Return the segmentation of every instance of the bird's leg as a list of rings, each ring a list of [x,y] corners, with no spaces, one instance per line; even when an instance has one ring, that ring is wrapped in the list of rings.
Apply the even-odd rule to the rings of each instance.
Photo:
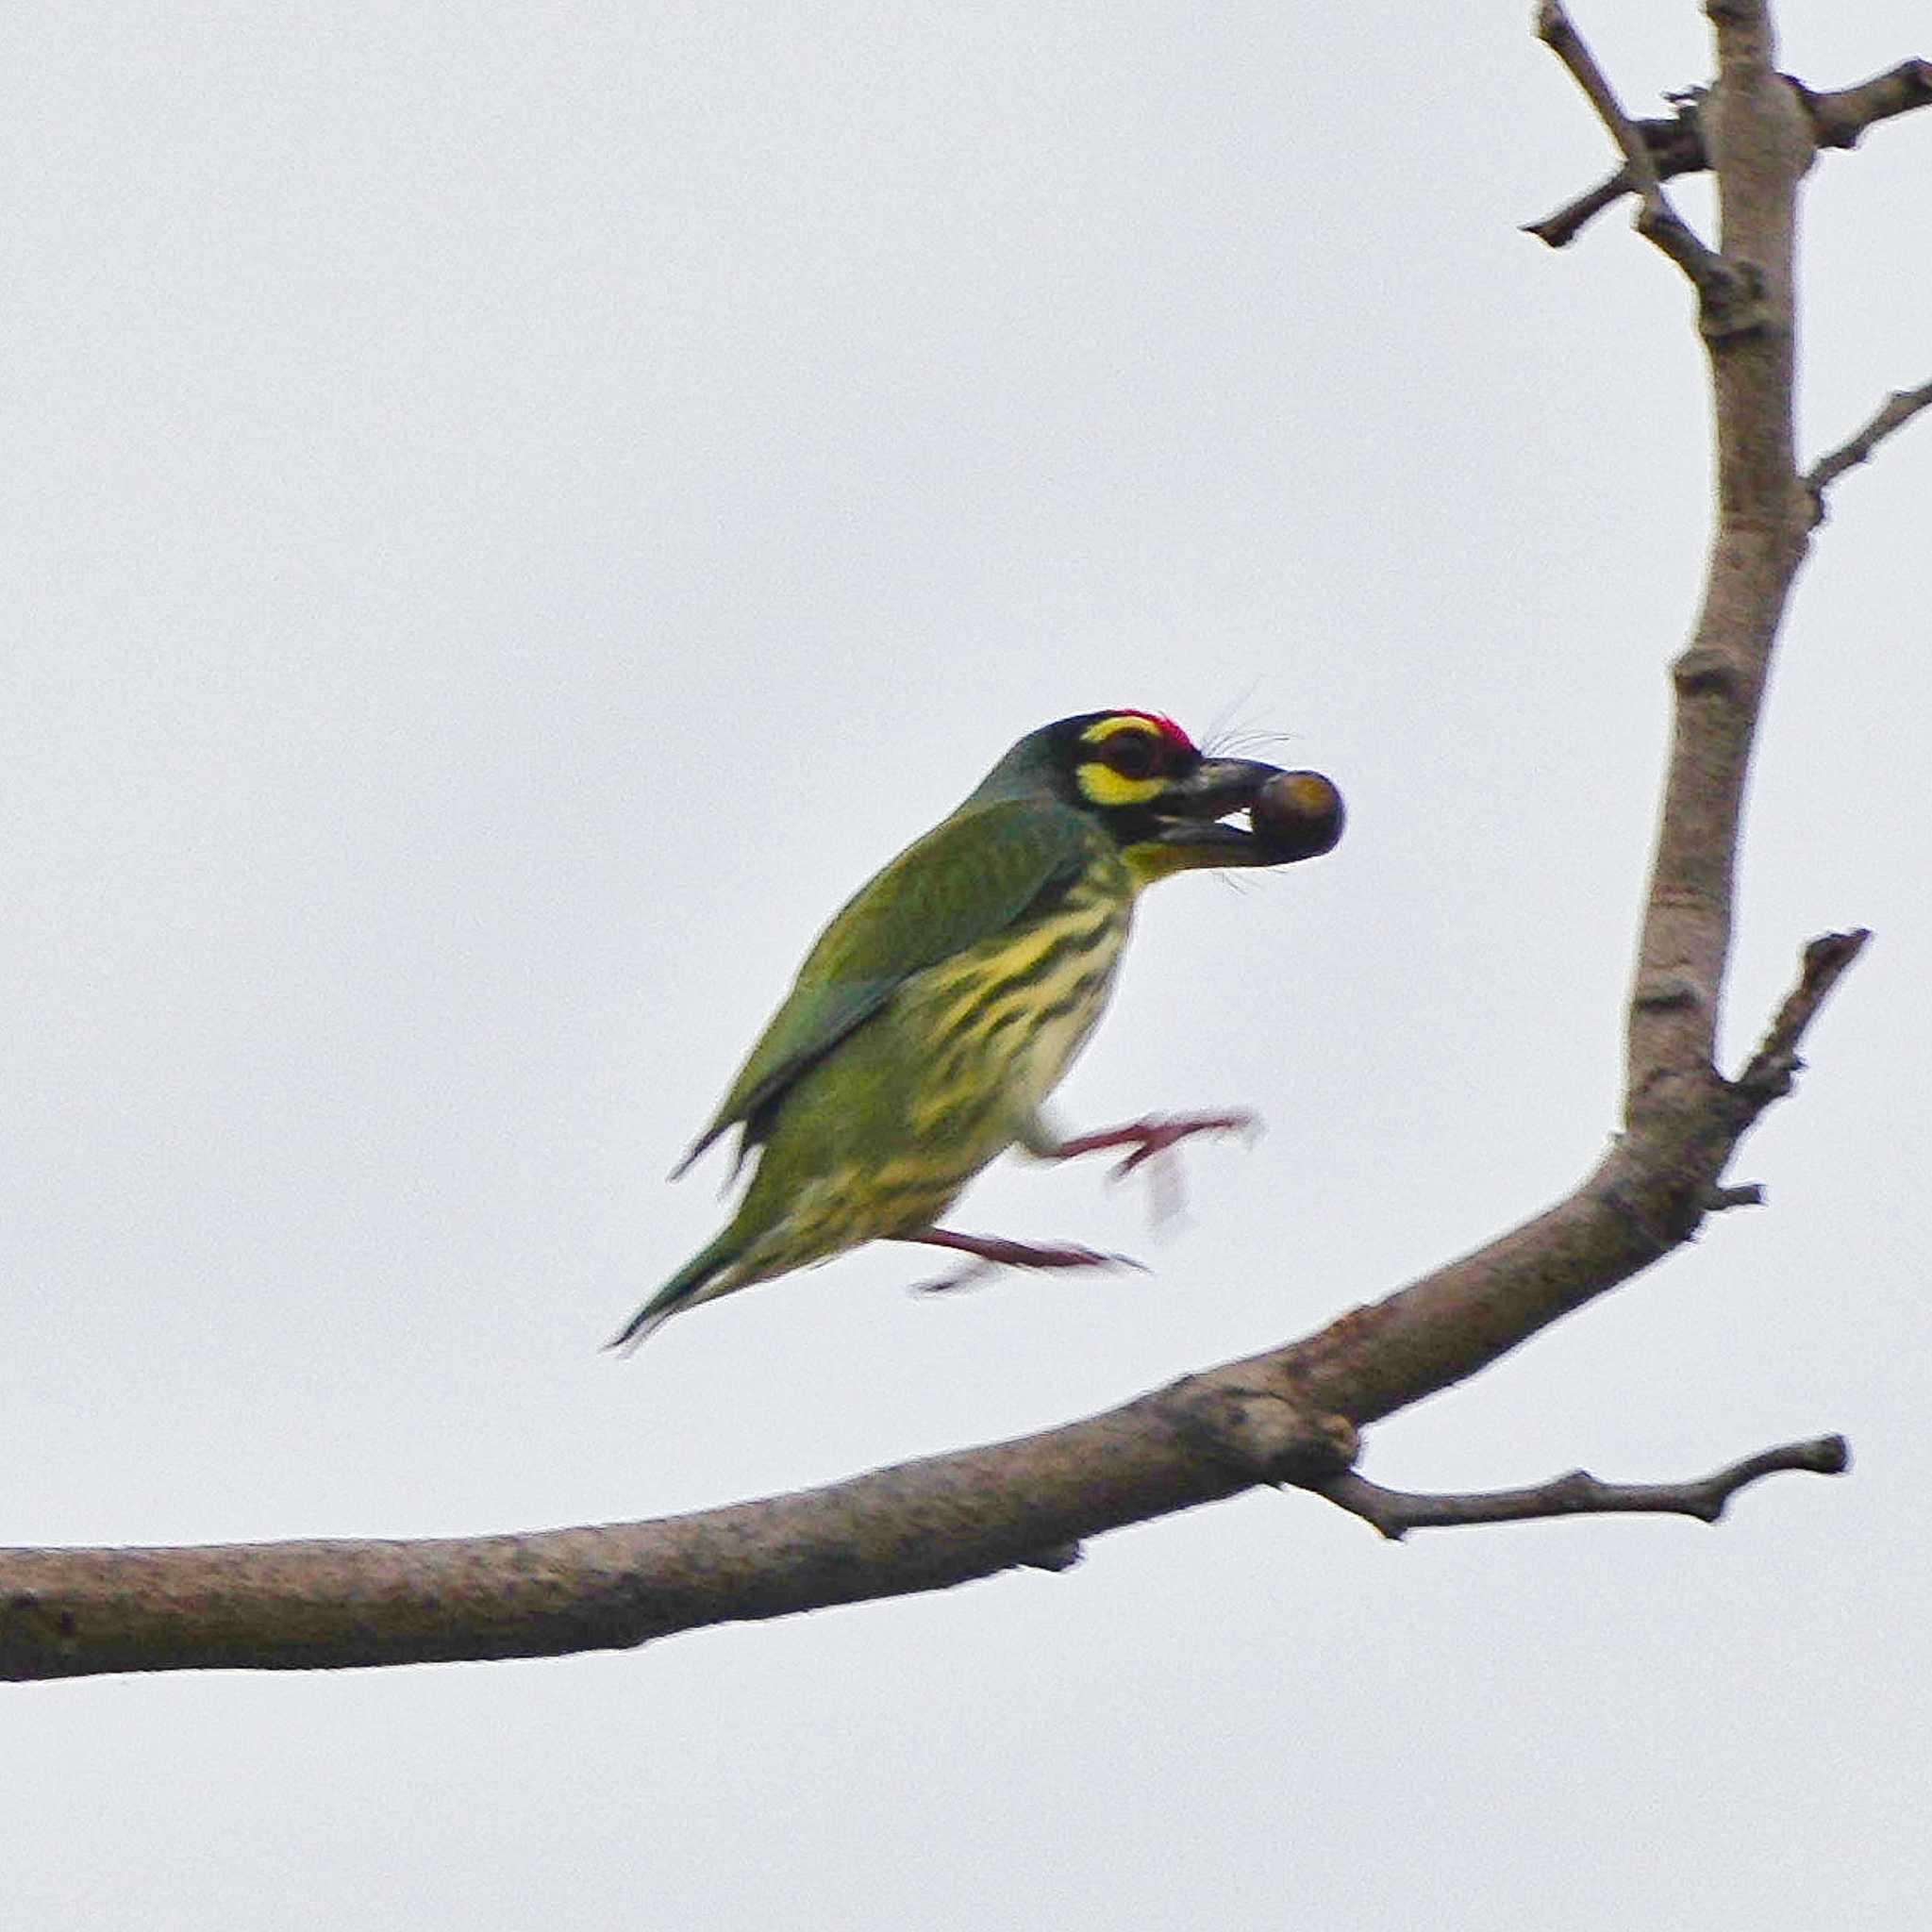
[[[1036,1117],[1019,1141],[1025,1151],[1041,1159],[1065,1159],[1094,1152],[1125,1147],[1131,1151],[1112,1168],[1110,1178],[1119,1179],[1170,1151],[1190,1137],[1207,1132],[1252,1134],[1259,1129],[1259,1117],[1244,1109],[1214,1114],[1151,1116],[1116,1127],[1071,1136],[1058,1136],[1042,1117]],[[1181,1209],[1181,1191],[1176,1164],[1165,1159],[1151,1172],[1155,1219],[1170,1220]]]
[[[1251,1134],[1259,1127],[1258,1116],[1245,1110],[1215,1114],[1151,1116],[1120,1126],[1080,1134],[1028,1149],[1044,1158],[1066,1159],[1092,1152],[1126,1147],[1132,1150],[1112,1171],[1119,1178],[1194,1135],[1209,1132]]]
[[[892,1238],[907,1241],[954,1250],[974,1257],[971,1265],[955,1274],[917,1285],[919,1292],[938,1292],[962,1288],[1000,1266],[1050,1270],[1088,1267],[1141,1267],[1128,1257],[1098,1251],[1075,1244],[1039,1245],[1004,1238],[974,1235],[936,1227]]]

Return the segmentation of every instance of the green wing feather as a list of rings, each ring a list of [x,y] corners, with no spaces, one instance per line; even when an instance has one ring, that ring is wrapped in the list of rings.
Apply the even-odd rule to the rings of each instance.
[[[745,1124],[741,1156],[763,1138],[773,1107],[804,1073],[881,1008],[904,981],[1009,926],[1034,905],[1063,892],[1092,860],[1097,835],[1079,813],[1048,799],[1008,799],[965,806],[910,846],[866,884],[833,920],[811,950],[790,994],[762,1034],[717,1112],[673,1174],[680,1174],[732,1125]]]

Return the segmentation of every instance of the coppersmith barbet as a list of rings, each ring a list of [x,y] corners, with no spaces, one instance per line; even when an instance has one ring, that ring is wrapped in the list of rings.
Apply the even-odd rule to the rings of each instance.
[[[1097,1264],[1111,1258],[1074,1245],[1046,1247],[951,1232],[937,1224],[970,1179],[1011,1145],[1047,1158],[1124,1146],[1128,1168],[1191,1134],[1247,1124],[1241,1113],[1157,1119],[1064,1140],[1047,1128],[1041,1108],[1095,1027],[1108,998],[1140,891],[1185,869],[1280,864],[1331,849],[1342,829],[1341,799],[1326,778],[1244,759],[1206,757],[1176,724],[1159,714],[1121,708],[1065,718],[1023,737],[954,812],[887,865],[833,919],[677,1174],[735,1126],[740,1162],[756,1152],[758,1166],[730,1223],[641,1307],[611,1345],[635,1345],[679,1310],[885,1237],[963,1251],[984,1262],[1043,1268]],[[1247,808],[1256,831],[1218,822]]]

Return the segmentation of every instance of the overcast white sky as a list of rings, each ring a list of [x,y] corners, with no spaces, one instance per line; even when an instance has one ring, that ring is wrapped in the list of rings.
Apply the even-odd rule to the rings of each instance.
[[[485,1531],[647,1515],[734,1500],[1059,1421],[1306,1329],[1484,1238],[1568,1186],[1613,1126],[1621,995],[1665,727],[1665,667],[1693,606],[1706,519],[1705,400],[1681,287],[1614,219],[1557,257],[1514,232],[1603,170],[1604,143],[1519,7],[337,5],[11,7],[0,25],[3,927],[0,932],[1,1541],[93,1543]],[[1843,482],[1785,640],[1756,779],[1732,1041],[1747,1042],[1813,931],[1868,922],[1879,939],[1815,1034],[1806,1085],[1747,1150],[1774,1203],[1371,1441],[1369,1473],[1421,1487],[1690,1474],[1779,1439],[1844,1428],[1856,1475],[1766,1483],[1720,1528],[1638,1519],[1425,1535],[1398,1549],[1306,1498],[1261,1495],[1099,1541],[1083,1568],[575,1660],[294,1677],[226,1675],[22,1688],[4,1695],[8,1918],[39,1927],[1185,1926],[1798,1928],[1907,1925],[1932,1881],[1926,1816],[1928,841],[1924,789],[1932,428]],[[919,1257],[882,1248],[680,1319],[625,1363],[596,1345],[717,1224],[716,1168],[664,1183],[825,914],[1035,724],[1111,703],[1272,730],[1346,790],[1352,830],[1334,858],[1235,890],[1186,878],[1149,899],[1114,1011],[1063,1094],[1074,1121],[1247,1103],[1270,1134],[1190,1154],[1191,1220],[1167,1240],[1091,1166],[989,1174],[961,1224],[1136,1249],[1156,1273],[908,1297]],[[1809,205],[1805,433],[1815,450],[1932,369],[1932,116],[1822,163]],[[1931,49],[1918,0],[1786,6],[1785,65],[1830,86]],[[1708,71],[1697,7],[1582,9],[1634,108]]]

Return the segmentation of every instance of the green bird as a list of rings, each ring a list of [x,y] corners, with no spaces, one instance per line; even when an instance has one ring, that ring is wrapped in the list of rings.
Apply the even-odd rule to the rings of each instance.
[[[1159,714],[1123,708],[1061,719],[1021,739],[956,810],[874,876],[824,928],[787,996],[673,1178],[735,1126],[739,1167],[756,1149],[758,1167],[729,1224],[641,1307],[609,1345],[633,1347],[680,1310],[886,1237],[961,1251],[987,1264],[1059,1269],[1116,1259],[1077,1245],[1043,1246],[954,1232],[936,1224],[974,1174],[1014,1144],[1044,1159],[1126,1146],[1123,1172],[1191,1134],[1246,1126],[1243,1113],[1151,1119],[1067,1140],[1051,1132],[1041,1107],[1094,1028],[1109,996],[1139,892],[1154,880],[1189,869],[1282,863],[1329,849],[1341,834],[1341,800],[1326,779],[1249,760],[1206,757],[1176,724]],[[1247,807],[1266,836],[1217,822]],[[1265,823],[1256,801],[1270,785],[1274,813]]]

